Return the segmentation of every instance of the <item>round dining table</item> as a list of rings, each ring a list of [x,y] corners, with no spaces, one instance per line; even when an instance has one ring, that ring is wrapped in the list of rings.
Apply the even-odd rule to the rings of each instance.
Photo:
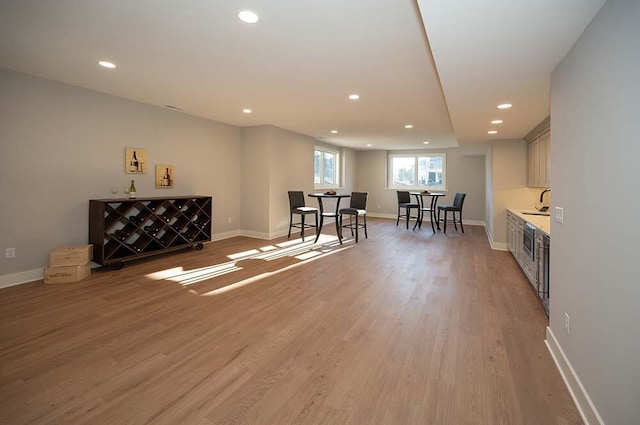
[[[413,230],[417,228],[421,229],[422,222],[424,217],[424,212],[430,211],[430,217],[432,230],[435,234],[436,230],[436,226],[439,231],[440,229],[439,223],[436,216],[437,208],[437,204],[438,198],[447,195],[442,193],[422,191],[418,192],[410,192],[410,194],[415,196],[419,204],[419,211],[418,218],[414,226]],[[431,198],[429,207],[426,207],[425,197],[429,197]]]
[[[341,244],[342,244],[341,232],[339,220],[339,216],[340,202],[342,198],[348,198],[352,195],[348,194],[329,193],[323,192],[318,192],[316,193],[309,193],[308,196],[312,197],[317,199],[319,206],[320,218],[319,225],[317,231],[317,235],[316,239],[314,243],[318,241],[323,225],[323,221],[324,217],[333,217],[335,221],[337,235]],[[323,199],[336,199],[336,203],[335,212],[331,211],[325,212],[323,203]]]

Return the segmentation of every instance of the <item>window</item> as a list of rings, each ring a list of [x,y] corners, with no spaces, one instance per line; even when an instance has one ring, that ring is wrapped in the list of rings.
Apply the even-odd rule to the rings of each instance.
[[[316,146],[314,154],[314,186],[318,188],[324,188],[339,187],[340,183],[340,152],[332,149],[321,146]]]
[[[397,189],[408,189],[412,188],[427,189],[435,189],[446,190],[446,153],[430,153],[428,154],[389,154],[389,187]]]

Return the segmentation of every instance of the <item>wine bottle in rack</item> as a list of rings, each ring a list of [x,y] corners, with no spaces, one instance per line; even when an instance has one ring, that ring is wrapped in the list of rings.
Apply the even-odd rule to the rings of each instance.
[[[133,244],[126,244],[129,248],[135,252],[139,253],[141,252],[141,248],[138,247]]]
[[[159,229],[152,226],[144,226],[144,231],[148,233],[150,236],[155,237],[157,234],[159,230]]]
[[[113,238],[114,236],[117,240],[121,241],[124,241],[129,237],[130,233],[122,229],[118,229],[120,230],[116,230],[112,235]]]
[[[138,216],[131,215],[129,218],[132,223],[140,225],[140,224],[144,223],[145,219],[141,217],[136,217]]]

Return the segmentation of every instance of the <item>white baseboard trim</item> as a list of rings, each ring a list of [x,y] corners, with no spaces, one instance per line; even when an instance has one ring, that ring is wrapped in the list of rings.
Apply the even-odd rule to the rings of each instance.
[[[396,220],[397,219],[397,215],[388,214],[378,213],[373,213],[368,211],[367,214],[367,216],[375,218],[379,218]]]
[[[375,218],[381,218],[386,219],[397,220],[397,215],[393,214],[389,214],[377,213],[367,212],[367,216]],[[464,225],[482,226],[486,227],[484,221],[476,220],[466,220],[466,219],[462,221]],[[431,220],[425,217],[422,223],[430,223]],[[400,220],[404,221],[405,219]]]
[[[546,327],[546,337],[545,342],[557,367],[582,418],[586,425],[606,425],[603,421],[576,373],[554,335],[550,327]]]
[[[270,240],[271,236],[269,233],[263,232],[259,232],[248,230],[240,230],[238,235],[240,236],[244,236],[253,238],[266,240]]]
[[[474,220],[463,220],[463,224],[467,225],[482,226],[486,228],[485,223],[484,221]]]
[[[491,240],[490,241],[492,250],[509,251],[508,246],[506,243],[496,243]]]
[[[235,231],[231,231],[219,233],[214,233],[212,236],[212,241],[217,241],[226,239],[238,236],[241,236],[241,231],[239,230],[233,230]]]
[[[17,285],[44,279],[44,267],[40,268],[21,272],[7,275],[0,276],[0,288],[3,288]]]
[[[489,231],[487,227],[485,225],[485,230],[492,250],[495,250],[508,251],[508,245],[505,243],[497,243],[493,241],[492,236]]]
[[[259,232],[247,230],[240,230],[238,235],[234,236],[242,236],[254,238],[264,240],[270,240],[287,236],[288,232],[288,229],[275,232],[268,233],[264,232]],[[307,229],[305,233],[305,237],[311,237],[315,235],[315,229]],[[299,235],[300,229],[293,228],[291,234],[292,237]],[[326,221],[323,225],[324,226],[328,225]],[[333,220],[329,223],[333,224]]]

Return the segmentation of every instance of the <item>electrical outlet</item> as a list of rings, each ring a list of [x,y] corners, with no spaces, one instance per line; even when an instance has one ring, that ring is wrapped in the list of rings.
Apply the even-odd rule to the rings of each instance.
[[[570,324],[570,318],[569,314],[565,312],[564,314],[565,320],[564,326],[567,334],[570,334],[570,329],[571,331]]]
[[[16,255],[15,248],[7,248],[5,251],[5,257],[6,259],[15,258]]]
[[[563,222],[563,208],[561,207],[555,207],[554,210],[554,220],[558,223],[562,224]]]
[[[228,221],[227,219],[228,224],[232,224],[233,220],[232,221],[232,217],[228,217]]]

